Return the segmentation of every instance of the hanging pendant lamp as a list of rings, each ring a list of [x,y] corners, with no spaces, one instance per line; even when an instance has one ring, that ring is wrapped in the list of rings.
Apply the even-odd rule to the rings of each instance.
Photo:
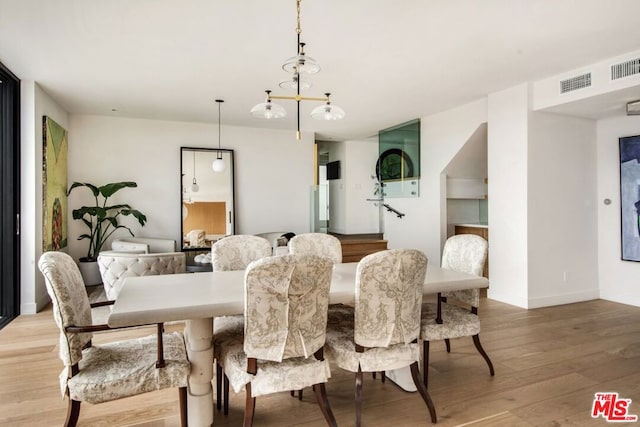
[[[193,157],[193,179],[192,183],[190,187],[191,192],[198,192],[199,190],[199,186],[197,183],[195,173],[196,175],[195,160],[195,152],[194,150]]]
[[[221,115],[221,104],[225,101],[218,99],[214,101],[218,104],[218,150],[216,158],[212,164],[212,168],[214,172],[222,172],[226,170],[226,165],[222,157],[221,146],[221,123],[220,119]]]

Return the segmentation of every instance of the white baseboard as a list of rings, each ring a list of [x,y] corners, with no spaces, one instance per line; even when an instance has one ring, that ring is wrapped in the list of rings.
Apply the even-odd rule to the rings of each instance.
[[[570,293],[531,298],[528,299],[528,304],[527,308],[539,308],[573,303],[598,299],[600,298],[600,293],[599,289],[592,289],[592,290]]]
[[[21,304],[20,309],[20,314],[35,314],[45,308],[51,301],[47,293],[43,294],[37,302],[33,302],[25,303]]]
[[[622,295],[618,292],[609,292],[603,289],[600,293],[600,298],[604,300],[640,307],[640,297],[636,296],[628,295]]]
[[[512,295],[504,293],[500,293],[493,290],[490,287],[487,291],[487,298],[494,300],[511,305],[523,308],[527,308],[527,301],[522,298],[515,297]]]
[[[37,312],[37,307],[36,303],[24,303],[26,304],[21,304],[20,309],[20,313],[21,315],[26,314],[36,314]]]

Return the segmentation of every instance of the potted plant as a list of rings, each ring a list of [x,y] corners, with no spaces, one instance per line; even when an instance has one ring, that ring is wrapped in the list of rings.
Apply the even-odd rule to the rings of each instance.
[[[128,227],[119,223],[120,216],[133,216],[141,226],[145,225],[147,219],[145,215],[139,211],[134,209],[128,204],[107,205],[109,198],[121,189],[129,187],[137,187],[136,182],[127,181],[106,184],[99,187],[89,183],[74,182],[69,189],[67,195],[70,195],[75,188],[82,187],[88,188],[93,193],[95,204],[88,206],[83,206],[72,211],[73,219],[82,221],[88,227],[88,232],[80,235],[77,240],[90,240],[86,256],[79,258],[79,265],[86,286],[100,283],[101,279],[97,265],[97,257],[108,238],[119,229],[125,229],[134,237],[134,233]]]

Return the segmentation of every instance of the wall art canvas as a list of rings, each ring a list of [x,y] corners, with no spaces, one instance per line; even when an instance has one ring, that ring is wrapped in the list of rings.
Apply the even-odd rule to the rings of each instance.
[[[61,126],[49,117],[43,115],[43,163],[42,167],[43,191],[43,251],[55,251],[67,247],[67,177],[68,145],[68,132]]]
[[[640,135],[635,136],[619,138],[620,162],[620,182],[621,204],[621,231],[622,259],[632,261],[640,261]]]

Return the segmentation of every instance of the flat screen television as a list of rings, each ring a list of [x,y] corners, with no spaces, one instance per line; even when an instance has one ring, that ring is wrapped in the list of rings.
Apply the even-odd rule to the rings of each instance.
[[[334,161],[326,164],[326,170],[327,180],[331,180],[340,179],[340,161]]]

